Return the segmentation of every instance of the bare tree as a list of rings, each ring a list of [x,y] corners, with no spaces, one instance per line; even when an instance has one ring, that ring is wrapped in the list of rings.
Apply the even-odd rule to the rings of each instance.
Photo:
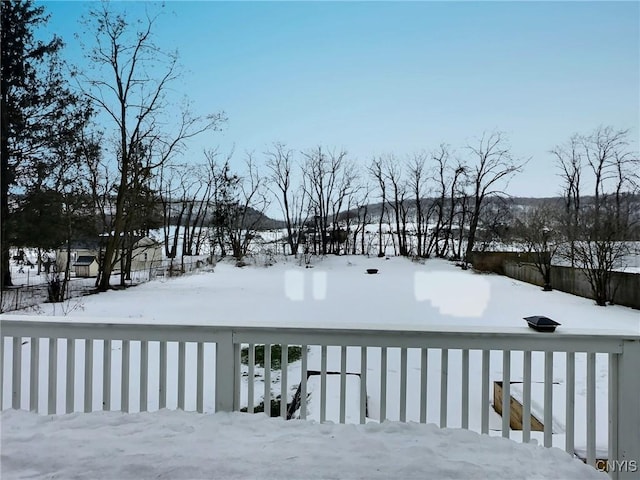
[[[478,223],[479,228],[476,237],[476,250],[484,251],[494,248],[501,248],[500,244],[505,244],[510,242],[512,237],[511,227],[514,223],[513,204],[513,199],[507,197],[497,196],[493,196],[486,199],[483,207],[481,211]]]
[[[457,224],[458,235],[456,249],[454,255],[455,259],[462,259],[462,248],[465,234],[465,230],[470,213],[471,197],[465,188],[461,188],[459,192],[459,196],[457,204],[458,205]],[[463,263],[463,268],[467,269],[467,264]]]
[[[526,213],[523,218],[515,220],[515,236],[519,238],[541,276],[543,280],[543,291],[552,291],[551,276],[551,268],[553,258],[561,245],[562,239],[560,233],[556,228],[558,221],[558,211],[551,205],[543,204]]]
[[[626,227],[631,231],[635,229],[637,220],[633,218],[632,204],[631,197],[640,191],[640,158],[634,155],[629,151],[621,151],[615,150],[613,164],[615,186],[613,196],[614,203],[615,221],[618,229],[622,229]]]
[[[184,220],[182,252],[182,257],[186,256],[199,255],[201,246],[206,236],[205,225],[213,199],[213,192],[215,180],[214,175],[215,173],[209,165],[205,165],[199,164],[192,167],[190,171],[193,178],[193,182],[187,203],[187,212]]]
[[[299,246],[301,242],[301,232],[303,224],[306,219],[302,219],[304,212],[309,211],[306,207],[306,193],[301,184],[297,190],[292,183],[293,181],[294,152],[281,143],[276,143],[270,151],[266,152],[267,160],[266,165],[270,172],[269,180],[284,217],[287,233],[287,241],[291,254],[297,257]]]
[[[352,183],[354,176],[351,164],[346,160],[347,152],[343,150],[336,151],[332,150],[325,151],[320,146],[313,150],[303,153],[306,159],[304,167],[305,182],[310,208],[314,215],[314,222],[316,226],[316,231],[320,236],[321,255],[329,254],[329,246],[335,247],[335,242],[331,242],[332,234],[335,241],[338,226],[337,221],[343,204],[352,187]]]
[[[407,245],[407,232],[408,206],[406,201],[407,191],[407,186],[403,176],[403,171],[401,163],[391,155],[385,159],[384,166],[384,172],[385,180],[389,182],[390,196],[388,200],[388,204],[393,215],[395,226],[395,235],[397,239],[398,253],[402,256],[407,256],[409,252]]]
[[[355,223],[355,227],[352,232],[352,246],[351,254],[357,255],[358,236],[360,236],[360,254],[370,254],[366,249],[365,245],[366,227],[371,219],[369,212],[369,199],[371,192],[371,187],[368,183],[355,191],[355,208],[356,212]]]
[[[357,175],[356,165],[346,159],[342,165],[335,197],[330,203],[330,207],[331,231],[329,236],[330,240],[330,251],[338,255],[340,250],[340,245],[346,244],[348,237],[348,223],[345,231],[340,224],[340,218],[345,202],[350,201],[354,193],[359,187],[353,183]]]
[[[475,242],[478,225],[485,198],[489,195],[494,195],[502,193],[498,188],[502,184],[507,183],[514,174],[521,171],[526,162],[516,159],[512,156],[503,133],[495,132],[489,134],[484,134],[476,145],[468,145],[467,148],[476,162],[469,169],[470,182],[472,187],[472,202],[470,214],[469,231],[465,256],[466,263],[470,261]]]
[[[99,288],[105,291],[109,286],[110,275],[117,259],[116,255],[121,246],[122,234],[126,230],[127,200],[130,193],[129,182],[136,168],[136,150],[141,144],[149,147],[148,161],[145,167],[152,172],[184,147],[185,141],[206,130],[215,129],[223,119],[222,114],[212,115],[205,118],[194,117],[185,109],[178,116],[178,121],[170,123],[176,127],[171,131],[162,131],[163,115],[176,115],[168,110],[168,97],[169,87],[178,77],[177,54],[164,52],[154,43],[153,30],[158,15],[147,14],[146,18],[137,23],[129,23],[125,13],[116,13],[108,3],[102,3],[91,10],[85,22],[95,34],[94,46],[86,48],[88,60],[95,71],[78,74],[84,92],[96,109],[104,115],[113,124],[115,144],[113,153],[117,160],[119,180],[115,180],[116,190],[115,211],[113,215],[112,229],[109,233],[104,251]]]
[[[564,201],[564,215],[562,220],[565,236],[569,243],[570,247],[569,256],[572,267],[575,263],[575,242],[577,238],[577,228],[581,206],[581,187],[582,167],[581,140],[578,135],[573,135],[567,144],[563,146],[557,146],[550,152],[554,155],[557,164],[561,171],[560,175],[563,181],[562,194]]]
[[[228,223],[226,228],[232,250],[232,255],[237,261],[241,261],[248,253],[251,244],[254,240],[264,218],[264,213],[269,204],[266,193],[265,179],[259,173],[251,154],[247,154],[246,163],[246,175],[238,177],[237,187],[231,198],[233,203],[229,212]]]
[[[466,168],[462,163],[458,162],[451,170],[452,177],[449,185],[448,206],[448,217],[446,222],[445,231],[444,244],[442,250],[446,256],[449,251],[449,244],[451,241],[452,247],[452,252],[454,249],[453,226],[456,215],[461,215],[464,217],[464,212],[459,207],[461,197],[460,193],[463,188],[466,173]],[[459,258],[459,252],[456,256],[455,252],[453,256]],[[462,226],[464,228],[464,219],[463,217]]]
[[[427,179],[425,168],[425,163],[427,158],[427,154],[423,152],[413,155],[408,168],[409,176],[408,183],[408,187],[413,195],[413,200],[415,204],[415,212],[414,219],[415,223],[416,245],[416,256],[423,257],[425,252],[423,248],[428,226],[424,208],[424,204],[427,193],[426,189]]]
[[[446,226],[447,222],[447,218],[445,214],[446,202],[450,181],[448,177],[449,163],[450,155],[448,146],[443,144],[431,155],[434,162],[434,171],[433,178],[437,186],[437,196],[434,203],[435,208],[436,222],[433,234],[435,242],[435,256],[442,257],[446,255],[446,249],[442,249],[441,241],[443,240],[443,236],[447,236]]]
[[[201,255],[201,249],[205,242],[209,237],[209,223],[211,219],[211,211],[214,205],[216,181],[215,172],[215,160],[216,156],[215,151],[205,151],[205,156],[207,161],[206,165],[202,165],[198,168],[202,173],[201,181],[203,182],[205,188],[200,200],[198,211],[194,219],[190,237],[193,252],[197,255]]]
[[[187,200],[190,187],[190,178],[189,168],[185,165],[178,164],[174,165],[163,165],[159,171],[159,175],[156,179],[156,188],[159,194],[159,200],[162,209],[163,229],[165,256],[171,259],[175,258],[178,254],[177,249],[180,228],[187,206]]]
[[[165,164],[160,167],[159,174],[155,179],[157,196],[161,211],[164,250],[166,258],[170,259],[169,274],[173,275],[177,272],[182,273],[184,269],[184,260],[185,252],[184,242],[188,240],[189,221],[186,219],[187,215],[193,215],[194,202],[193,195],[198,189],[199,182],[195,167],[188,164],[177,163],[175,164]],[[181,230],[183,241],[183,247],[180,253],[178,248]],[[179,271],[174,263],[180,256],[180,266]]]
[[[572,207],[565,222],[569,227],[567,231],[572,250],[564,254],[571,257],[572,264],[583,271],[591,287],[593,297],[597,304],[602,306],[614,301],[616,286],[612,284],[613,271],[624,266],[627,257],[632,253],[634,243],[630,242],[635,220],[628,214],[631,210],[630,202],[637,190],[638,155],[629,149],[627,130],[616,130],[610,127],[600,127],[590,134],[573,137],[570,142],[571,149],[557,147],[554,151],[565,181],[565,199],[567,205]],[[586,197],[582,194],[580,180],[585,173],[589,172],[594,196]]]
[[[579,230],[584,239],[575,243],[575,252],[576,266],[583,271],[590,285],[593,297],[597,305],[604,306],[609,302],[614,303],[616,285],[612,283],[614,270],[625,267],[626,258],[633,252],[629,243],[621,239],[621,232],[616,224],[613,216],[608,214],[596,222],[592,211],[581,212],[581,223]],[[598,231],[593,228],[597,223]]]
[[[381,203],[381,208],[378,220],[378,245],[379,249],[378,253],[378,257],[384,257],[385,253],[385,249],[383,241],[383,224],[386,211],[387,198],[386,189],[386,181],[383,168],[383,162],[382,158],[374,158],[369,166],[369,173],[377,184],[379,191]]]

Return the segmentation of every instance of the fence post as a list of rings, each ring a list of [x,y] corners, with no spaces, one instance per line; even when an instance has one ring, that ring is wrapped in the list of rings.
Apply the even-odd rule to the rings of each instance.
[[[638,375],[638,367],[640,363],[640,340],[623,340],[623,353],[619,355],[616,391],[617,397],[617,414],[615,420],[617,424],[615,431],[617,439],[615,443],[617,448],[617,458],[609,459],[610,462],[614,461],[618,476],[620,480],[636,479],[640,470],[640,375]]]
[[[237,377],[235,357],[235,350],[233,342],[233,331],[228,331],[220,334],[216,344],[216,360],[215,399],[215,408],[216,412],[224,411],[229,412],[233,411]]]

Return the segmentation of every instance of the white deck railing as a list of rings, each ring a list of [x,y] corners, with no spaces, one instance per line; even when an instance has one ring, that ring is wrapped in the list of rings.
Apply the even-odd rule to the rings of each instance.
[[[514,437],[510,427],[511,381],[522,378],[522,442],[531,441],[532,371],[544,379],[542,444],[553,447],[553,401],[554,365],[562,364],[565,383],[564,448],[573,455],[578,440],[584,442],[588,464],[596,465],[596,416],[608,416],[607,448],[610,474],[615,478],[635,478],[640,457],[640,335],[611,332],[559,330],[554,333],[537,333],[527,328],[393,327],[350,325],[311,325],[300,322],[266,325],[255,322],[224,322],[211,325],[183,325],[151,324],[125,319],[0,316],[0,407],[23,408],[49,414],[112,409],[112,402],[119,392],[121,411],[145,411],[168,406],[168,393],[175,392],[176,407],[184,410],[189,398],[195,397],[195,411],[233,411],[246,404],[248,412],[254,412],[255,382],[246,380],[246,397],[241,399],[243,372],[248,380],[255,377],[255,345],[282,345],[281,365],[288,365],[287,346],[302,346],[299,379],[306,379],[310,360],[320,364],[320,422],[327,419],[327,383],[328,361],[338,365],[340,383],[339,422],[346,422],[346,374],[360,374],[359,421],[364,424],[368,405],[370,417],[382,421],[393,417],[407,422],[409,397],[419,406],[408,415],[421,422],[428,422],[428,388],[439,388],[438,417],[440,426],[470,427],[470,413],[480,409],[478,432],[490,433],[491,381],[503,382],[501,430],[503,437]],[[581,379],[585,376],[586,418],[582,418],[586,439],[576,439],[576,370]],[[596,354],[605,354],[608,404],[604,412],[596,407],[596,390],[601,376],[596,374]],[[280,398],[291,398],[287,367],[280,371]],[[307,418],[307,382],[300,381],[300,418]],[[389,382],[389,355],[400,359],[397,381]],[[264,398],[271,399],[272,371],[264,368]],[[399,399],[397,412],[386,412],[390,393]],[[248,366],[242,368],[240,354],[242,345],[248,346]],[[264,365],[271,365],[271,348],[264,348]],[[454,403],[460,418],[451,418],[449,408]],[[496,364],[496,353],[502,366],[491,373],[491,363]],[[286,416],[287,402],[281,402],[281,416]],[[47,399],[39,399],[39,392],[46,387]],[[329,355],[337,346],[340,358]],[[576,354],[585,360],[576,367]],[[470,382],[470,367],[477,378]],[[2,387],[11,388],[5,396]],[[113,352],[117,343],[121,352]]]

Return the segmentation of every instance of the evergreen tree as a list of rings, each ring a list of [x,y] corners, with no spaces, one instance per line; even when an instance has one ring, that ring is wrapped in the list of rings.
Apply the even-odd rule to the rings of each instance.
[[[45,25],[49,18],[42,6],[35,6],[33,1],[0,1],[1,34],[1,137],[0,146],[1,168],[0,173],[1,183],[0,240],[1,244],[0,283],[1,288],[11,285],[9,248],[16,239],[16,219],[15,212],[18,198],[33,199],[38,197],[37,192],[45,191],[54,187],[51,180],[59,158],[57,154],[76,141],[76,137],[88,120],[90,112],[71,91],[63,74],[63,64],[59,56],[63,43],[57,35],[47,42],[35,38],[35,30]],[[41,222],[47,222],[47,218],[41,218]]]

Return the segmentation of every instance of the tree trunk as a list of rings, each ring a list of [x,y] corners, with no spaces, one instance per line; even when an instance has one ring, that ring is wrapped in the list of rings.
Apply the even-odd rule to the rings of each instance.
[[[465,255],[464,261],[468,263],[471,259],[471,256],[475,243],[476,232],[479,220],[480,210],[482,199],[477,197],[475,201],[474,209],[471,218],[469,233]]]

